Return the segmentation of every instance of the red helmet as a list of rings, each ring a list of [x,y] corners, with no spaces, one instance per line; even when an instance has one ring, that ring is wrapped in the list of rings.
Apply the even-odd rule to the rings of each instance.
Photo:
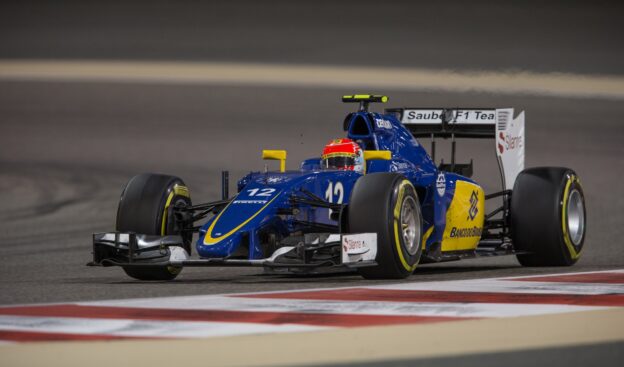
[[[328,169],[352,170],[354,171],[363,173],[364,167],[364,163],[363,152],[359,145],[352,140],[347,138],[343,138],[339,139],[335,139],[325,146],[321,158],[321,168]]]

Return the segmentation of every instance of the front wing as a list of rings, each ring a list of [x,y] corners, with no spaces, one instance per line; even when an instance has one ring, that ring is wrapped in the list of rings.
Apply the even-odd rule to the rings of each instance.
[[[93,261],[86,265],[94,266],[151,267],[157,266],[188,267],[231,266],[251,266],[262,267],[268,270],[283,271],[297,273],[318,273],[321,269],[325,272],[329,272],[353,269],[360,267],[378,265],[375,261],[377,250],[377,233],[341,234],[314,233],[292,238],[276,250],[270,257],[259,259],[211,258],[191,259],[185,249],[182,237],[176,235],[156,236],[132,233],[112,232],[110,233],[97,233],[93,235]]]

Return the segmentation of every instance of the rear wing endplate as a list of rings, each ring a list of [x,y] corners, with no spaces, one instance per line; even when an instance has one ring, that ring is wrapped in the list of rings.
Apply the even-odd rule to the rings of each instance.
[[[512,189],[518,174],[524,169],[525,147],[524,111],[514,118],[514,108],[499,109],[483,108],[395,108],[386,109],[386,113],[391,113],[396,115],[404,126],[417,138],[429,137],[434,138],[494,138],[496,143],[496,153],[500,168],[504,189]]]

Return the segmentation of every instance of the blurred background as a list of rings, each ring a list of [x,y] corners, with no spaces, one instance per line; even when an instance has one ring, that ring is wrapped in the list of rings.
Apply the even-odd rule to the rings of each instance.
[[[395,67],[419,67],[482,70],[527,70],[588,73],[593,74],[622,74],[624,52],[621,46],[623,4],[618,1],[541,1],[537,0],[517,1],[396,1],[345,0],[291,1],[286,0],[174,1],[163,0],[110,2],[106,1],[18,1],[4,0],[0,15],[0,57],[7,58],[231,61],[336,65],[373,65]]]
[[[0,3],[0,203],[0,255],[6,262],[0,269],[0,303],[32,302],[134,295],[206,292],[205,282],[186,287],[111,287],[122,275],[116,270],[86,271],[91,233],[113,229],[118,198],[125,181],[139,172],[160,172],[181,176],[189,186],[195,203],[220,198],[220,170],[229,169],[233,184],[243,173],[265,167],[259,156],[262,149],[288,149],[288,169],[296,169],[303,158],[318,156],[327,140],[342,136],[342,118],[356,106],[341,104],[340,95],[354,92],[390,95],[389,107],[512,107],[526,111],[526,166],[561,165],[577,169],[586,190],[589,222],[586,253],[578,265],[583,269],[623,265],[624,259],[619,243],[624,235],[622,185],[624,70],[624,3],[616,1],[184,1],[4,1]],[[491,192],[500,185],[492,141],[459,142],[458,157],[475,160],[475,178]],[[218,279],[230,282],[210,285],[213,292],[247,290],[247,283],[233,275],[194,270],[185,273],[187,279]],[[514,258],[484,260],[460,266],[502,273],[519,269]],[[388,75],[426,75],[428,83],[408,85],[383,80]],[[495,75],[522,84],[529,75],[532,81],[516,92],[494,77],[495,88],[483,85]],[[481,85],[470,88],[454,83],[453,75],[465,75]],[[355,70],[363,75],[356,81],[340,74]],[[231,65],[238,67],[233,75],[219,75]],[[283,70],[294,70],[295,79],[284,79]],[[194,80],[192,70],[200,70],[205,77]],[[553,75],[563,86],[548,84]]]

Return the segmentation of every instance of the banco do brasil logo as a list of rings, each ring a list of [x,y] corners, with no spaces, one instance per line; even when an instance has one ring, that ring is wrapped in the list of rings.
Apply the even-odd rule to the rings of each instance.
[[[468,219],[473,220],[476,216],[478,214],[478,210],[477,206],[478,202],[478,196],[476,191],[473,191],[471,196],[470,199],[470,207],[468,212],[469,216]]]

